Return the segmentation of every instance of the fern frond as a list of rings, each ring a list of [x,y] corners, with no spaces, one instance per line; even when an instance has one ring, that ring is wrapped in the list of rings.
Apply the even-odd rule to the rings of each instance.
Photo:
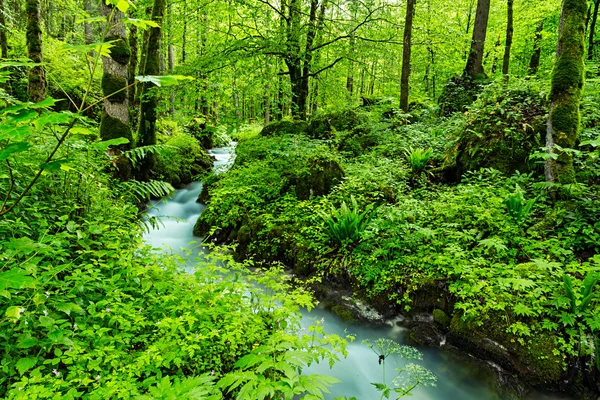
[[[132,180],[131,181],[121,182],[120,187],[134,196],[136,201],[143,202],[151,200],[153,198],[159,198],[167,196],[174,192],[175,190],[169,182],[157,181],[152,180],[148,182],[143,182]]]
[[[130,161],[134,169],[138,163],[145,158],[147,154],[151,153],[156,155],[157,154],[161,154],[167,148],[173,148],[178,149],[175,147],[162,144],[155,145],[151,145],[138,147],[128,150],[123,153]]]

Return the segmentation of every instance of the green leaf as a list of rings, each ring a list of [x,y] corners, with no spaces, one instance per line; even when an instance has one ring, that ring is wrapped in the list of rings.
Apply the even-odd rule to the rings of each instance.
[[[36,357],[28,357],[26,358],[22,358],[16,363],[16,367],[18,371],[21,376],[28,370],[32,368],[36,365],[38,358]]]
[[[110,146],[115,146],[129,143],[129,140],[126,138],[116,138],[110,140],[97,142],[92,144],[91,147],[94,149],[98,150],[103,151],[107,150]]]
[[[33,277],[28,276],[26,271],[22,269],[18,268],[14,268],[10,270],[0,273],[0,289],[9,289],[7,288],[19,289],[27,287],[35,281]]]
[[[8,319],[13,321],[14,322],[20,318],[22,314],[22,308],[17,306],[11,306],[10,308],[9,306],[5,312],[5,315]]]
[[[157,86],[161,87],[162,86],[171,86],[179,84],[183,81],[191,81],[195,79],[189,76],[175,75],[156,76],[152,76],[148,75],[149,76],[136,76],[135,79],[140,82],[145,82],[152,83]]]
[[[18,346],[20,348],[30,348],[38,344],[38,340],[36,338],[29,336],[24,336],[19,339]]]
[[[92,51],[94,51],[105,57],[110,57],[110,49],[115,46],[112,42],[100,42],[91,44],[83,45],[79,45],[63,44],[60,49],[60,51],[65,52],[83,53],[86,54]]]
[[[87,135],[91,135],[95,136],[98,135],[98,132],[94,130],[87,128],[88,127],[76,126],[78,127],[73,127],[70,132],[71,132],[71,134]]]
[[[30,144],[26,142],[19,142],[17,143],[12,143],[5,147],[4,149],[0,150],[0,162],[1,162],[7,159],[13,154],[23,152],[31,148]]]
[[[127,18],[122,21],[126,24],[131,24],[136,26],[139,28],[144,30],[149,28],[150,27],[159,27],[159,24],[154,21],[150,20],[146,20],[130,18]]]
[[[57,172],[63,169],[62,166],[70,161],[66,159],[61,159],[63,160],[57,160],[46,163],[40,164],[40,168],[41,168],[50,172]]]
[[[83,19],[80,19],[76,20],[77,25],[78,24],[82,24],[97,23],[105,23],[107,22],[107,18],[103,16],[99,16],[97,17],[91,17]]]

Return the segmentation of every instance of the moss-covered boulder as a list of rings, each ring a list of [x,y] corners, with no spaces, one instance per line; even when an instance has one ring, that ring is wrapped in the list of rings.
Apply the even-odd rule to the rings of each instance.
[[[307,133],[310,138],[323,140],[326,139],[331,139],[334,137],[334,133],[340,131],[350,131],[360,126],[368,121],[367,115],[364,113],[354,109],[347,109],[336,111],[319,113],[312,118],[308,125]]]
[[[543,146],[546,126],[548,107],[546,97],[533,85],[529,86],[521,85],[506,89],[499,85],[490,85],[472,106],[467,116],[467,123],[456,139],[456,145],[447,154],[447,159],[455,161],[457,180],[466,172],[480,169],[484,167],[498,170],[508,175],[512,175],[515,171],[528,172],[533,168],[528,158],[534,151]]]
[[[206,117],[201,115],[191,119],[185,127],[186,132],[198,140],[203,148],[207,150],[214,148],[214,136],[215,128],[209,125]]]
[[[308,125],[305,121],[283,120],[279,121],[275,121],[268,124],[260,131],[260,136],[273,137],[271,136],[294,135],[298,135],[306,133]]]
[[[465,112],[471,104],[475,101],[482,90],[484,84],[488,83],[487,80],[473,80],[467,76],[457,76],[459,75],[453,77],[446,83],[438,100],[440,116],[449,116],[457,112]]]
[[[479,326],[463,321],[459,315],[455,314],[450,323],[450,331],[447,339],[453,344],[470,352],[481,359],[493,361],[502,367],[522,377],[528,384],[549,389],[556,388],[563,375],[563,360],[557,347],[554,336],[549,333],[540,332],[528,339],[524,338],[518,338],[506,332],[506,315],[501,314],[481,316],[483,324]]]
[[[186,134],[177,134],[164,141],[165,146],[156,156],[156,162],[151,174],[154,179],[162,180],[170,183],[175,187],[180,187],[192,182],[194,177],[208,171],[212,168],[213,160],[200,145],[196,139]]]
[[[306,159],[303,167],[293,171],[289,175],[289,185],[295,187],[295,192],[298,199],[302,200],[306,200],[314,196],[322,196],[328,194],[334,186],[341,182],[344,176],[343,170],[337,159],[328,154],[317,154],[312,157]]]

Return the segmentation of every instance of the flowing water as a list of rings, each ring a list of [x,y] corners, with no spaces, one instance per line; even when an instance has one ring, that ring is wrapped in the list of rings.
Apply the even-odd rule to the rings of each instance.
[[[378,362],[378,356],[362,343],[365,338],[374,341],[380,338],[391,339],[401,344],[406,343],[407,331],[392,322],[385,326],[376,326],[361,324],[348,324],[322,308],[317,307],[310,312],[303,311],[303,324],[307,325],[316,320],[324,319],[324,326],[327,333],[343,336],[351,334],[357,339],[348,346],[349,353],[348,357],[335,364],[332,370],[325,363],[313,366],[304,372],[311,373],[319,373],[333,376],[342,382],[332,387],[327,399],[333,399],[339,396],[354,396],[360,400],[380,399],[380,394],[370,382],[382,382],[382,369]],[[441,348],[421,348],[423,359],[420,364],[430,369],[438,378],[436,387],[418,388],[411,397],[418,400],[483,400],[501,398],[491,386],[486,375],[466,354],[445,350]],[[145,235],[146,242],[165,251],[185,254],[189,261],[189,266],[193,267],[193,260],[201,253],[207,252],[200,239],[193,236],[192,231],[195,222],[206,206],[195,202],[202,189],[202,183],[197,182],[177,191],[169,200],[150,202],[149,215],[161,218],[162,223],[159,228],[151,231]],[[214,169],[225,171],[233,162],[234,147],[217,148],[208,152],[216,158]],[[554,394],[536,393],[529,394],[528,399],[544,400],[568,399]],[[386,375],[388,381],[395,376],[396,365],[388,360],[386,367]],[[192,253],[183,251],[192,248]]]

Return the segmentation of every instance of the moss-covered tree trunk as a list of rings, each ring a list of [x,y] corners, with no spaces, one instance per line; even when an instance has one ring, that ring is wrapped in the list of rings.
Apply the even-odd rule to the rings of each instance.
[[[8,47],[6,30],[5,11],[3,0],[0,0],[0,43],[1,49],[0,58],[4,59],[8,58]]]
[[[476,79],[484,75],[483,62],[484,48],[486,37],[490,6],[490,0],[478,0],[474,25],[470,51],[468,55],[466,66],[464,71],[464,75],[473,79]]]
[[[409,89],[409,80],[411,67],[412,33],[413,18],[415,10],[415,6],[416,0],[408,0],[407,2],[405,22],[404,30],[403,47],[402,69],[401,78],[400,109],[406,113],[408,111]]]
[[[595,30],[597,22],[598,14],[600,6],[600,0],[595,0],[593,5],[594,9],[591,17],[591,21],[589,29],[588,53],[588,60],[592,60],[594,55],[595,37]]]
[[[572,155],[557,148],[573,148],[577,139],[580,120],[580,114],[579,110],[581,93],[584,81],[585,23],[587,8],[587,0],[564,0],[562,8],[557,49],[557,60],[553,69],[552,75],[550,99],[551,103],[546,136],[546,146],[556,155],[556,159],[550,157],[545,164],[545,173],[547,181],[565,184],[574,183],[575,178]]]
[[[504,76],[508,75],[509,71],[511,50],[513,39],[513,34],[514,30],[513,25],[513,10],[514,0],[507,0],[507,24],[505,44],[505,49],[503,61],[502,72]]]
[[[143,83],[141,90],[141,100],[139,126],[139,146],[147,146],[156,144],[156,124],[157,116],[156,109],[158,102],[157,94],[150,91],[153,85],[152,83]],[[152,19],[160,26],[151,28],[148,35],[147,46],[143,49],[145,53],[145,59],[143,75],[159,75],[160,71],[160,44],[162,32],[161,28],[163,21],[166,5],[166,0],[154,0],[152,11]],[[154,156],[150,153],[145,157],[140,166],[137,174],[139,180],[148,180],[150,171],[154,167]]]
[[[106,41],[112,41],[113,46],[110,50],[110,57],[103,57],[103,66],[102,89],[104,96],[108,96],[104,101],[104,109],[101,120],[100,133],[102,140],[109,140],[117,138],[127,138],[131,143],[120,145],[112,150],[117,154],[125,150],[130,149],[133,138],[129,121],[129,107],[127,86],[128,82],[128,65],[131,53],[127,39],[125,26],[122,20],[124,16],[122,12],[117,9],[102,2],[101,9],[102,15],[107,17],[107,22],[110,26],[106,36]],[[117,175],[122,179],[128,179],[131,175],[131,168],[129,162],[122,156],[117,163]]]
[[[41,20],[40,11],[40,0],[26,0],[26,5],[27,25],[26,34],[28,53],[28,57],[35,63],[43,63],[42,42]],[[28,90],[29,100],[33,102],[41,102],[45,97],[47,84],[44,70],[42,66],[37,66],[30,69],[29,75]]]

